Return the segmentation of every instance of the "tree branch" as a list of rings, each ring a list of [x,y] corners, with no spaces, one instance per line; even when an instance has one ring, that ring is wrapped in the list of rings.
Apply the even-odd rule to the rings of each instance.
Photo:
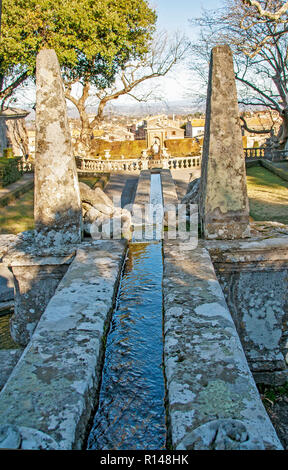
[[[279,10],[274,13],[267,10],[263,9],[259,1],[255,0],[242,0],[244,5],[248,5],[256,8],[258,11],[261,17],[265,17],[271,20],[276,21],[280,19],[288,10],[288,2],[285,2],[279,9]]]
[[[277,102],[271,97],[265,93],[257,87],[252,83],[238,76],[236,76],[236,79],[239,81],[243,83],[252,89],[258,94],[262,96],[264,98],[272,103],[278,111],[279,113],[282,111],[281,108]]]
[[[1,90],[0,95],[1,101],[2,99],[1,106],[1,111],[3,111],[5,104],[7,100],[13,93],[18,86],[25,81],[28,76],[28,75],[27,71],[18,76],[16,80],[12,81],[14,82],[12,83],[3,90]]]
[[[273,127],[273,124],[271,128],[272,129],[267,130],[267,129],[260,130],[252,129],[248,127],[247,122],[243,116],[240,116],[240,119],[243,123],[243,127],[246,131],[250,133],[261,134],[270,134]]]

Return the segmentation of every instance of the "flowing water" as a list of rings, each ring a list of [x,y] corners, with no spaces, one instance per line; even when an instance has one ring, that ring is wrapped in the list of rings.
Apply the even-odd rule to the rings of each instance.
[[[91,431],[88,438],[87,448],[93,450],[99,449],[104,450],[165,449],[166,439],[165,407],[164,405],[165,391],[163,369],[162,295],[163,262],[162,257],[162,241],[153,241],[149,243],[132,243],[129,248],[119,288],[116,306],[113,315],[107,340],[98,409],[96,413]],[[160,175],[151,175],[151,202],[155,205],[162,203],[162,196]]]
[[[150,212],[149,216],[151,222],[155,227],[153,234],[153,239],[157,239],[161,238],[162,234],[162,227],[164,214],[163,203],[162,189],[161,174],[151,174],[150,198]]]

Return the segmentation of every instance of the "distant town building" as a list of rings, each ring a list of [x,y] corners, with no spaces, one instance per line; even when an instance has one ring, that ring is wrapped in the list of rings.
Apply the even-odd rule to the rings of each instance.
[[[143,120],[133,124],[129,127],[129,131],[135,134],[135,140],[147,140],[147,147],[150,148],[156,143],[162,148],[164,145],[165,140],[176,139],[184,139],[184,129],[180,128],[180,124],[178,120],[170,119],[165,115],[148,116]]]
[[[277,111],[273,111],[271,110],[267,111],[254,111],[246,112],[242,115],[245,119],[249,131],[245,129],[242,124],[242,132],[244,144],[243,145],[248,148],[255,147],[265,146],[267,138],[269,138],[271,134],[263,133],[264,134],[258,133],[264,130],[268,130],[273,128],[275,136],[277,135],[282,124],[282,120]],[[258,131],[253,133],[253,130]]]
[[[185,127],[185,137],[188,138],[193,138],[198,137],[204,135],[205,123],[205,119],[191,119],[193,120],[188,120]]]
[[[134,139],[137,140],[146,140],[147,136],[147,121],[145,120],[140,122],[139,122],[132,125],[128,127],[128,131],[134,134]]]

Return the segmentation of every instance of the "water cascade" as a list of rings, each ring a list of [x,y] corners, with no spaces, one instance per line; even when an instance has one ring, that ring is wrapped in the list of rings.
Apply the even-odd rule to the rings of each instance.
[[[163,206],[160,174],[151,174],[150,211],[151,221],[157,219],[154,241],[144,241],[130,244],[120,283],[115,310],[113,314],[107,341],[98,407],[86,447],[92,450],[165,449],[166,441],[166,430],[164,401],[165,393],[163,369],[162,292],[163,263],[162,254],[162,243],[159,239],[159,226],[162,222],[160,206]]]

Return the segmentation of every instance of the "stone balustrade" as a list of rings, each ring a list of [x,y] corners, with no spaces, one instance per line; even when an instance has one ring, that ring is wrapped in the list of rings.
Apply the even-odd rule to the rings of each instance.
[[[92,158],[76,157],[77,170],[85,172],[117,172],[121,171],[136,172],[148,169],[152,167],[160,167],[166,169],[180,169],[197,167],[201,167],[201,156],[189,156],[185,157],[170,157],[166,159],[156,160],[134,159],[108,160],[97,160]]]
[[[192,168],[199,168],[201,165],[201,155],[197,156],[177,157],[171,157],[159,160],[132,159],[110,160],[97,160],[93,158],[88,158],[76,156],[76,163],[78,171],[87,173],[116,172],[122,171],[129,172],[137,172],[150,169],[148,168],[158,167],[169,170]],[[23,173],[34,172],[34,162],[26,161],[23,157],[18,163],[19,170]]]
[[[265,156],[265,149],[263,148],[244,148],[244,151],[245,159],[253,159],[264,158]]]
[[[170,157],[168,161],[168,169],[172,170],[175,169],[181,169],[197,167],[201,167],[201,157],[199,154],[198,156],[178,157]]]
[[[198,155],[198,156],[174,157],[170,157],[166,159],[152,160],[146,160],[138,158],[132,159],[108,160],[97,160],[93,158],[76,157],[76,162],[78,171],[91,172],[116,172],[121,171],[136,172],[148,169],[152,167],[161,167],[165,169],[173,170],[191,168],[200,168],[202,156]],[[267,152],[267,149],[261,148],[244,148],[245,160],[255,160],[263,158],[273,160],[286,160],[288,157],[288,151],[279,151]],[[34,172],[34,163],[23,158],[18,163],[19,168],[23,173]]]
[[[112,172],[125,171],[134,172],[143,170],[148,168],[148,160],[134,159],[108,160],[98,160],[91,158],[76,157],[77,169],[81,171],[88,172]]]
[[[288,151],[286,150],[280,150],[268,148],[244,148],[245,159],[248,160],[254,160],[263,158],[265,159],[278,161],[279,160],[287,160],[288,158]]]
[[[92,158],[76,157],[77,170],[90,173],[98,172],[116,172],[121,171],[136,172],[148,169],[152,167],[161,167],[165,169],[173,170],[191,168],[201,168],[201,155],[198,156],[176,157],[170,157],[166,159],[158,160],[129,159],[113,160],[97,160]],[[274,160],[284,160],[288,158],[288,151],[276,151],[269,153],[265,152],[265,148],[244,148],[245,160],[257,160],[262,158]],[[25,159],[21,159],[18,163],[19,168],[23,173],[34,172],[34,163],[30,161],[25,161]]]

